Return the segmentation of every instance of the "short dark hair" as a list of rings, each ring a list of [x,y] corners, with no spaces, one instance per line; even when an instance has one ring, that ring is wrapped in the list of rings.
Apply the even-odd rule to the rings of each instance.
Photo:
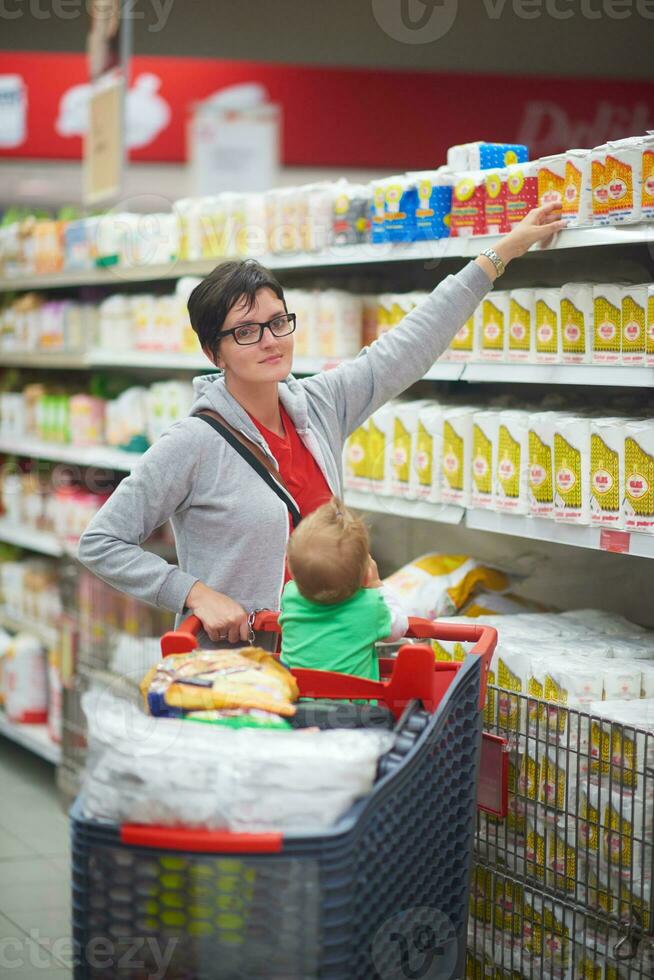
[[[218,266],[200,283],[194,288],[189,297],[188,308],[191,325],[198,337],[202,348],[216,355],[218,343],[218,335],[232,307],[242,299],[246,300],[246,311],[251,310],[255,303],[257,292],[264,288],[270,289],[285,304],[282,286],[270,271],[254,260],[237,260],[226,262]]]

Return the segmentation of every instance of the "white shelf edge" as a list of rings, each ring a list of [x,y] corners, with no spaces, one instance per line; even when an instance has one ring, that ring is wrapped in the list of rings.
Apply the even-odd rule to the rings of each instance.
[[[457,524],[461,522],[465,512],[463,508],[444,504],[436,504],[413,499],[407,499],[353,490],[345,490],[345,501],[347,505],[356,509],[393,516],[406,517],[450,524]]]
[[[78,447],[25,438],[18,440],[12,440],[0,437],[0,453],[72,464],[129,472],[140,457],[141,453],[133,453],[104,446],[90,447]]]
[[[465,258],[475,256],[484,248],[496,244],[502,236],[496,235],[438,239],[423,242],[334,246],[323,252],[282,255],[261,254],[253,257],[272,270],[308,269],[404,261],[438,262],[445,259]],[[181,262],[173,261],[164,265],[150,266],[116,266],[25,277],[0,278],[0,291],[10,291],[46,288],[156,281],[206,275],[217,265],[234,256],[218,256],[208,259]],[[561,249],[632,244],[649,244],[654,242],[654,224],[640,223],[591,228],[573,228],[562,231],[545,251],[557,251]]]
[[[654,367],[629,366],[577,365],[555,364],[551,365],[494,363],[490,362],[466,362],[462,375],[462,380],[472,383],[514,383],[555,384],[612,387],[654,387]]]
[[[34,753],[47,761],[56,765],[61,761],[61,747],[57,745],[50,739],[46,725],[19,724],[9,721],[4,711],[0,708],[0,733],[9,739]]]
[[[68,551],[54,534],[23,525],[13,523],[6,517],[0,517],[0,541],[11,544],[54,557],[60,557]]]
[[[31,633],[38,637],[46,646],[51,647],[56,645],[58,637],[58,631],[56,627],[43,624],[34,621],[20,616],[16,616],[0,606],[0,626],[8,630],[13,633],[20,632],[24,632]]]

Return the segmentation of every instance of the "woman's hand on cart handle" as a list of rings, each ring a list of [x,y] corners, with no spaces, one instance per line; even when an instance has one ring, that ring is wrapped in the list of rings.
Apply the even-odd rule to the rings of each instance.
[[[199,580],[192,587],[186,599],[186,605],[201,622],[204,629],[212,641],[228,640],[231,644],[240,641],[247,642],[249,634],[248,617],[244,609],[236,602],[227,596],[211,589]]]
[[[534,243],[540,243],[542,247],[546,246],[551,240],[554,234],[566,227],[566,222],[561,220],[561,205],[557,202],[552,202],[531,210],[522,221],[518,223],[515,227],[494,246],[494,250],[505,266],[513,259],[522,256]],[[475,260],[494,281],[498,273],[492,261],[487,256],[481,255]]]

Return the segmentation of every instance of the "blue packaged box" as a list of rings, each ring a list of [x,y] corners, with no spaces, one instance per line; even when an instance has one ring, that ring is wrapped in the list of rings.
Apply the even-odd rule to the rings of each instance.
[[[481,141],[453,146],[448,149],[447,160],[448,167],[456,171],[467,170],[480,170],[500,168],[513,164],[527,162],[530,156],[527,145],[506,143],[493,143]]]
[[[389,178],[385,183],[385,213],[384,217],[385,241],[390,242],[410,242],[415,239],[416,219],[416,211],[418,200],[417,190],[414,182],[405,175]]]
[[[415,227],[415,240],[428,240],[449,237],[452,194],[454,175],[444,167],[434,171],[411,172],[407,175],[415,184],[417,197]]]

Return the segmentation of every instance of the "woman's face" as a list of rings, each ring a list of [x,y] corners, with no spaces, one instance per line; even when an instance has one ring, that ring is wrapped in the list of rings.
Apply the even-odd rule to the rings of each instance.
[[[284,380],[291,371],[293,351],[293,334],[275,338],[269,329],[264,329],[260,342],[245,346],[237,344],[233,335],[226,336],[218,343],[216,365],[224,370],[227,376],[244,383],[263,382],[278,382]],[[264,323],[278,315],[287,313],[283,303],[269,287],[257,291],[255,303],[249,311],[246,302],[237,303],[231,308],[223,325],[221,332],[250,323]]]

